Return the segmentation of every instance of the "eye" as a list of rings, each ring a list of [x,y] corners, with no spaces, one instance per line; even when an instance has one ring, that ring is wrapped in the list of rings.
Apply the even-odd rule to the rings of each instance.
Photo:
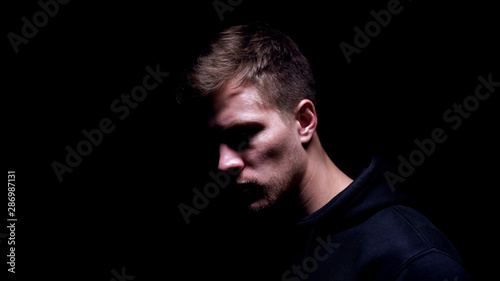
[[[262,127],[250,126],[249,127],[245,126],[246,127],[235,127],[230,129],[226,132],[223,133],[221,141],[237,151],[242,150],[248,147],[252,138],[259,132],[262,130]]]

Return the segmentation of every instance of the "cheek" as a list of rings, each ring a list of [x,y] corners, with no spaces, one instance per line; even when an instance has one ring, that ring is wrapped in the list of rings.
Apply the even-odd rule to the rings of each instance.
[[[298,154],[294,136],[287,130],[281,130],[280,132],[263,136],[252,144],[254,150],[252,154],[255,164],[263,169],[268,169],[273,168],[268,172],[275,172],[283,170],[286,166],[291,164],[290,160],[295,158],[294,156]]]

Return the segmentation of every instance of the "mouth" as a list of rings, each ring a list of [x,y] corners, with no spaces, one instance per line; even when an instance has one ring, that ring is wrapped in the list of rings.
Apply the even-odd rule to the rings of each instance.
[[[263,196],[263,194],[264,188],[260,185],[254,182],[247,182],[243,183],[235,183],[235,188],[234,188],[239,198],[243,200],[245,203],[250,204],[254,202]]]
[[[249,182],[250,183],[238,183],[234,185],[236,185],[236,189],[243,193],[249,193],[253,191],[258,189],[259,187],[259,185],[258,184]]]

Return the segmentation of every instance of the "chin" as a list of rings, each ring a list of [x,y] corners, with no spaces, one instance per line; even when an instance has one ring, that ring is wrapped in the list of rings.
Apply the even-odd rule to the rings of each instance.
[[[266,211],[273,209],[279,205],[278,203],[284,192],[285,191],[277,192],[278,188],[273,189],[271,188],[266,188],[262,186],[258,186],[258,188],[252,189],[250,192],[246,193],[247,197],[247,209],[254,213],[263,213]],[[276,192],[269,192],[274,191]]]
[[[261,202],[264,200],[259,200],[252,203],[248,206],[248,209],[253,212],[259,212],[264,210],[268,208],[269,206],[269,204],[265,202]]]
[[[248,205],[248,208],[250,211],[258,213],[258,212],[262,212],[269,209],[276,204],[267,198],[259,198],[259,199],[253,202]]]

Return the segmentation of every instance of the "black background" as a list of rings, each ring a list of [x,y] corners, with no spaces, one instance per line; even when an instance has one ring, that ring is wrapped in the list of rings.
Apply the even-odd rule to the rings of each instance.
[[[103,3],[99,1],[73,1],[59,7],[59,12],[15,53],[7,37],[9,31],[21,35],[22,17],[30,19],[40,8],[36,1],[7,1],[2,10],[4,41],[4,107],[7,111],[4,133],[7,170],[16,170],[16,208],[18,220],[16,231],[16,281],[28,275],[55,280],[109,280],[124,267],[127,274],[136,276],[134,280],[167,280],[182,275],[184,280],[229,276],[233,280],[244,279],[246,273],[233,270],[239,256],[219,257],[227,252],[237,252],[239,241],[231,224],[239,218],[225,209],[224,192],[186,226],[178,209],[180,203],[190,203],[193,188],[202,186],[209,181],[208,172],[214,169],[216,152],[210,151],[202,130],[186,120],[197,119],[194,115],[187,116],[175,105],[175,92],[183,70],[215,34],[227,26],[260,20],[276,26],[295,40],[309,59],[317,82],[321,141],[334,162],[347,170],[365,157],[376,153],[397,166],[399,154],[405,157],[415,149],[414,139],[430,138],[433,128],[442,127],[448,137],[401,186],[417,198],[419,209],[450,238],[462,255],[466,265],[475,281],[496,276],[498,228],[495,172],[498,167],[498,89],[455,131],[441,118],[445,111],[474,93],[480,75],[500,82],[498,51],[498,12],[486,1],[437,3],[433,1],[401,1],[402,12],[393,16],[387,27],[347,63],[339,47],[343,41],[352,45],[355,25],[362,28],[373,19],[369,12],[387,8],[388,1],[337,1],[330,3],[315,1],[244,1],[219,19],[211,0],[197,2],[121,1]],[[67,145],[74,147],[85,138],[80,131],[97,128],[102,118],[111,118],[116,127],[72,172],[64,174],[63,183],[59,182],[51,166],[52,161],[64,162]],[[142,82],[147,64],[154,69],[157,64],[170,75],[122,121],[109,108],[113,101]],[[0,244],[3,261],[7,252],[6,239]]]

